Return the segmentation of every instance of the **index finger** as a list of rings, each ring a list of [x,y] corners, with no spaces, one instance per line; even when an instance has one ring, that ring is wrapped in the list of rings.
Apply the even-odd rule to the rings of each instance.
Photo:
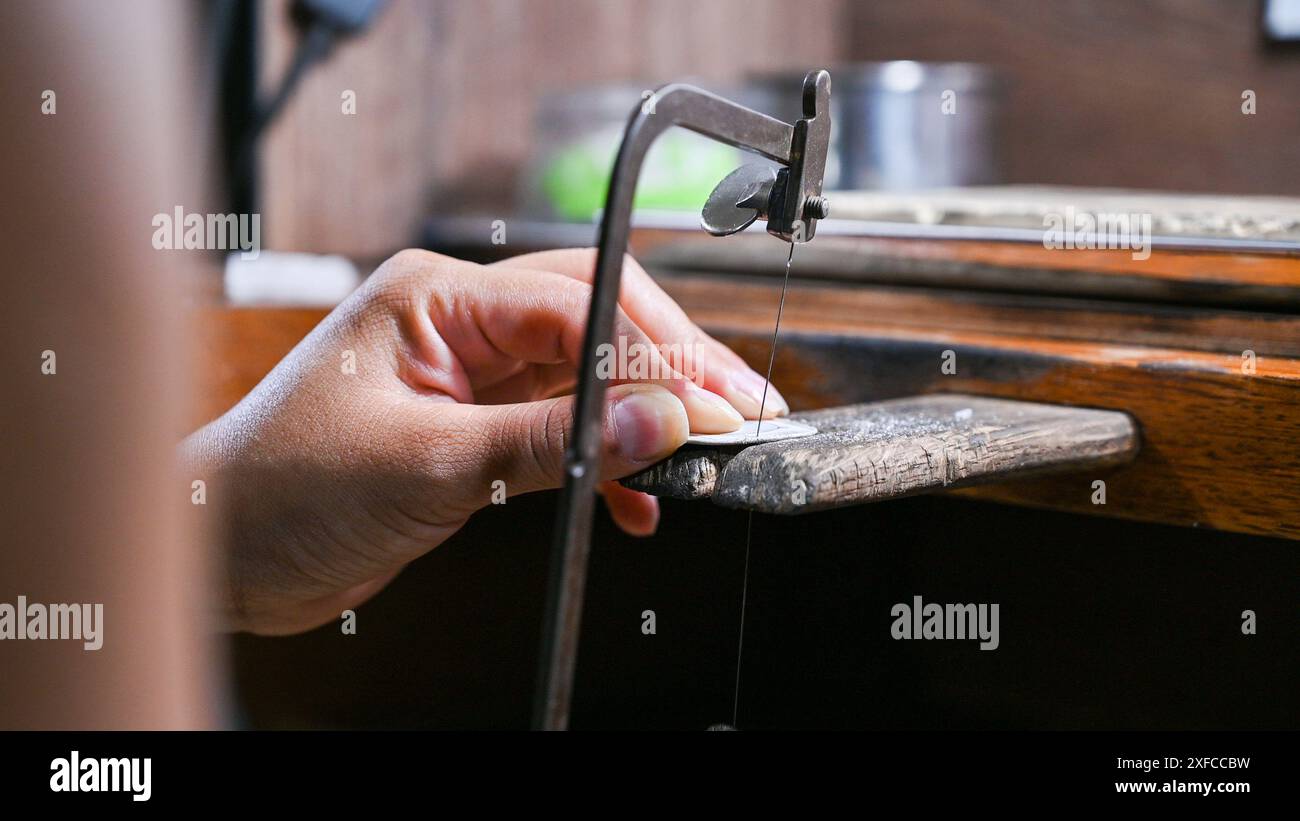
[[[766,379],[753,370],[735,353],[700,329],[679,306],[630,255],[624,255],[620,305],[630,318],[657,343],[699,345],[705,359],[693,377],[705,388],[724,397],[747,418],[757,418],[761,406],[764,410],[763,417],[770,418],[788,413],[788,404],[774,386],[767,386]],[[593,279],[596,254],[594,249],[572,248],[529,253],[494,263],[492,267],[525,268],[549,271],[588,283]],[[768,389],[766,404],[762,404],[764,387]]]

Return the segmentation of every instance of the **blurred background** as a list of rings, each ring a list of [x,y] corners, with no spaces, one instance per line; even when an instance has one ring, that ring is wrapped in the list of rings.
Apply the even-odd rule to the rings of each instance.
[[[427,218],[438,215],[590,219],[620,127],[644,90],[685,78],[780,116],[791,116],[791,89],[812,66],[833,69],[837,161],[830,176],[837,187],[893,190],[972,184],[1041,184],[1235,194],[1292,194],[1300,190],[1300,96],[1300,57],[1284,26],[1288,4],[1226,0],[1057,0],[860,2],[811,0],[793,5],[775,0],[604,2],[597,0],[390,0],[364,32],[341,42],[309,72],[264,135],[259,194],[267,247],[376,258],[423,238]],[[702,157],[669,144],[659,148],[641,204],[695,209],[728,165],[715,146]],[[255,38],[256,81],[266,94],[282,79],[304,34],[288,0],[270,0],[246,11],[239,36]],[[341,93],[355,91],[356,116],[340,116]],[[1242,116],[1245,90],[1253,91],[1261,116]],[[943,92],[952,91],[958,117],[940,113]],[[670,173],[682,161],[708,173]]]

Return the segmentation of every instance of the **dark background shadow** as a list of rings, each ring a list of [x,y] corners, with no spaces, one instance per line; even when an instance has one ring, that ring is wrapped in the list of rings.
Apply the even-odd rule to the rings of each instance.
[[[1296,669],[1300,640],[1296,608],[1300,553],[1282,540],[1039,511],[943,497],[922,497],[798,518],[755,516],[739,718],[741,728],[1178,728],[1300,728]],[[238,695],[247,723],[259,727],[527,727],[554,497],[542,493],[481,512],[462,533],[410,567],[390,588],[358,611],[358,635],[344,637],[336,624],[291,639],[238,636],[233,643]],[[646,541],[623,537],[601,513],[596,529],[572,721],[574,728],[703,728],[731,720],[746,515],[701,504],[667,502],[660,534]],[[1001,647],[985,652],[971,641],[896,641],[890,638],[891,606],[919,594],[928,602],[999,602]],[[1259,634],[1242,636],[1240,614],[1247,607],[1257,612]],[[641,634],[641,612],[656,611],[657,635]]]

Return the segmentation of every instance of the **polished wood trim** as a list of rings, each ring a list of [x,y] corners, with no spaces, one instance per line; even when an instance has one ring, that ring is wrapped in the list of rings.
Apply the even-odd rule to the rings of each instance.
[[[966,240],[923,240],[819,235],[816,241],[800,248],[796,255],[798,277],[844,282],[919,286],[1031,294],[1054,294],[1078,297],[1134,300],[1152,303],[1182,303],[1221,307],[1244,307],[1294,311],[1300,308],[1300,256],[1280,253],[1241,253],[1152,250],[1147,259],[1134,259],[1133,251],[1122,249],[1048,249],[1039,244]],[[657,231],[638,231],[644,263],[663,269],[778,276],[784,273],[784,258],[766,237],[748,234],[724,240],[681,235],[676,243],[663,242]]]
[[[1156,306],[1110,301],[1014,294],[995,294],[944,289],[855,285],[799,278],[791,285],[800,296],[789,305],[790,310],[808,319],[856,327],[871,324],[1006,334],[1062,340],[1093,341],[1227,353],[1239,356],[1248,349],[1258,355],[1300,357],[1300,315],[1181,306]],[[775,285],[760,278],[728,278],[726,310],[770,321],[770,295]],[[698,274],[660,273],[657,278],[675,298],[707,311],[722,284],[718,277]]]

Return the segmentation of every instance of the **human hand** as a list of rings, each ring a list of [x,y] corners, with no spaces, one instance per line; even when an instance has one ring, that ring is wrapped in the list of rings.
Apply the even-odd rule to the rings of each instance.
[[[446,540],[498,491],[511,495],[559,487],[572,424],[574,383],[590,297],[594,252],[576,249],[530,254],[485,267],[422,251],[404,251],[385,262],[361,287],[330,314],[236,407],[189,438],[184,449],[192,469],[207,478],[209,495],[223,505],[224,543],[229,546],[226,607],[231,628],[263,633],[291,633],[317,626],[368,599],[414,559]],[[611,378],[606,403],[601,492],[615,521],[630,534],[647,535],[658,525],[658,501],[610,481],[639,471],[677,450],[691,432],[734,431],[745,417],[757,419],[764,380],[731,351],[702,332],[632,259],[627,258],[614,336],[646,353],[654,378]],[[658,353],[662,347],[693,353],[691,380]],[[788,412],[781,394],[770,388],[764,416]]]

